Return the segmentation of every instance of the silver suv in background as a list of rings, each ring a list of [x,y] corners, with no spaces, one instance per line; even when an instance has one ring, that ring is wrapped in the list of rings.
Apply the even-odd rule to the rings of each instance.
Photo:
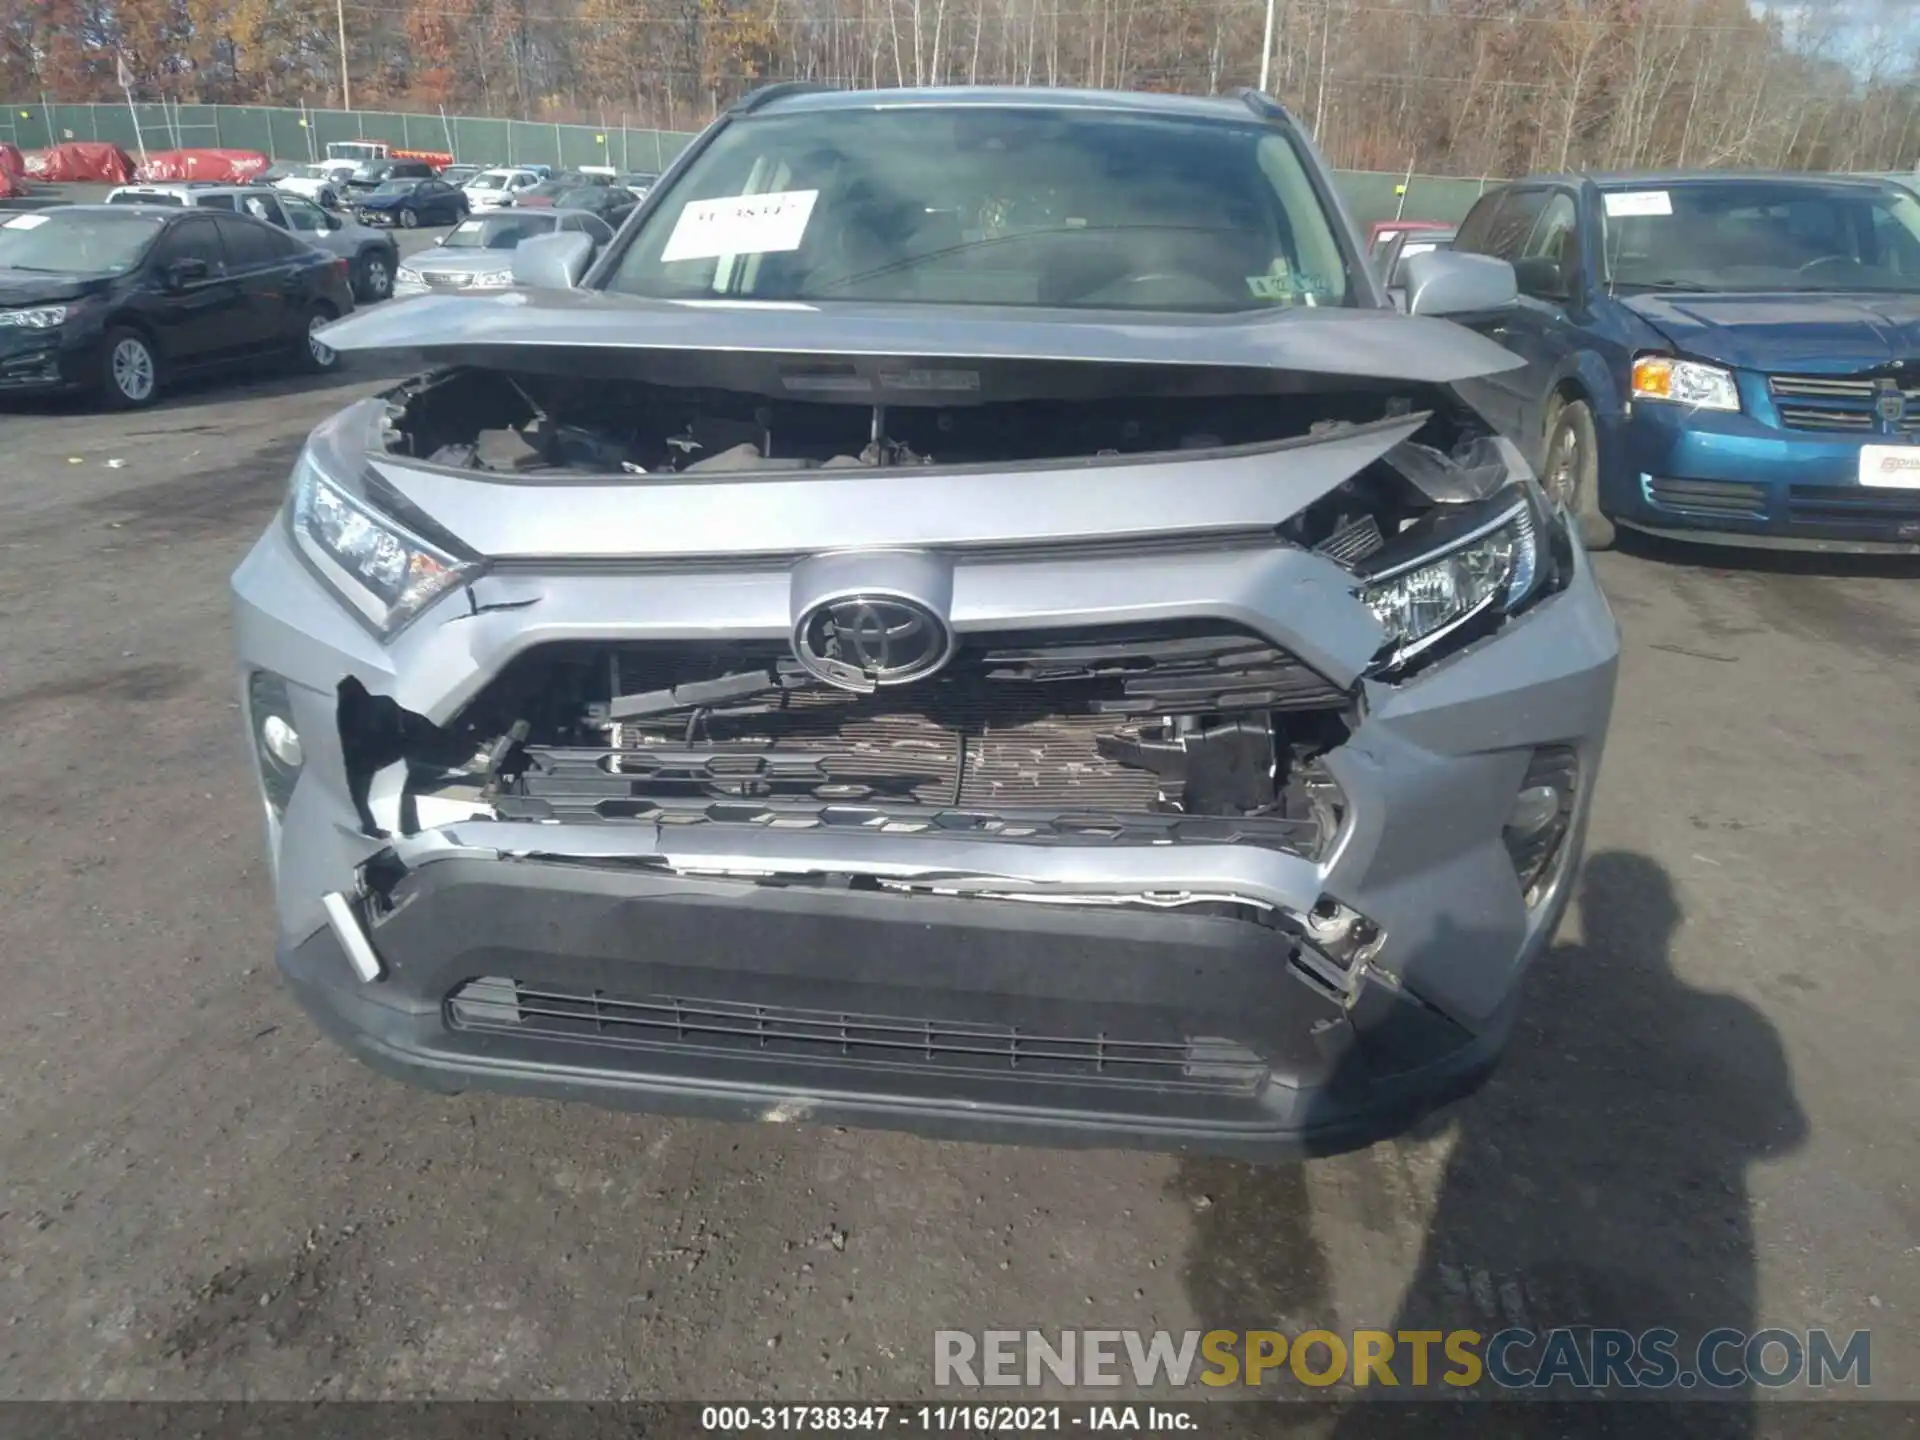
[[[1407,263],[1407,314],[1389,304],[1305,132],[1271,99],[1016,90],[837,92],[775,86],[720,117],[609,247],[563,232],[518,245],[515,292],[427,296],[331,326],[329,345],[424,354],[430,370],[321,424],[294,467],[285,509],[233,576],[237,652],[276,893],[280,968],[318,1023],[377,1067],[443,1091],[472,1086],[721,1116],[891,1126],[948,1136],[1291,1155],[1358,1145],[1477,1085],[1503,1048],[1525,972],[1554,934],[1578,864],[1614,695],[1618,630],[1566,516],[1456,387],[1519,361],[1448,318],[1514,302],[1511,266],[1440,252]]]
[[[349,276],[356,301],[370,304],[391,296],[400,256],[393,236],[325,210],[312,200],[265,185],[225,185],[200,182],[132,184],[113,189],[106,198],[109,204],[197,207],[247,214],[293,233],[311,246],[349,261]]]

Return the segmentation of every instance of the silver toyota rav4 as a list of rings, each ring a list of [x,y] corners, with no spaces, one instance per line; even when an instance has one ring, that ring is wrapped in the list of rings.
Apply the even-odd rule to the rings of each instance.
[[[335,349],[417,354],[419,378],[347,408],[311,434],[280,516],[233,576],[239,668],[277,887],[280,967],[316,1021],[376,1067],[442,1091],[482,1087],[713,1116],[890,1126],[949,1136],[1278,1156],[1342,1149],[1391,1132],[1483,1079],[1506,1039],[1523,973],[1556,928],[1576,869],[1614,690],[1618,631],[1585,556],[1519,456],[1470,406],[1471,384],[1520,362],[1448,318],[1513,303],[1513,273],[1499,260],[1437,252],[1408,262],[1403,314],[1372,279],[1325,166],[1274,101],[992,89],[843,94],[782,85],[744,100],[689,147],[609,247],[561,234],[519,247],[514,291],[405,300],[331,326]]]

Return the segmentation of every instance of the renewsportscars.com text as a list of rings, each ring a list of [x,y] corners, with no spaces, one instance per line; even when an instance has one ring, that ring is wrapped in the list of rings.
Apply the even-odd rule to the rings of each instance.
[[[937,1387],[1064,1386],[1075,1387],[1230,1387],[1295,1382],[1309,1386],[1471,1387],[1486,1384],[1509,1390],[1728,1390],[1790,1386],[1867,1388],[1871,1383],[1871,1331],[1855,1331],[1843,1337],[1823,1331],[1713,1329],[1687,1345],[1674,1329],[1559,1328],[1544,1331],[1512,1328],[1491,1332],[1467,1330],[1309,1330],[1290,1336],[1277,1331],[1000,1330],[935,1332],[933,1381]]]

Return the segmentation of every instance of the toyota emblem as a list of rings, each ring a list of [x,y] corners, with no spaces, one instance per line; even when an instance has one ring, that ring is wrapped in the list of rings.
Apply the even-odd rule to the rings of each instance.
[[[928,677],[943,668],[952,656],[956,641],[943,619],[924,604],[901,596],[859,595],[820,603],[804,613],[795,628],[793,646],[798,663],[814,677],[840,688],[867,694],[879,686],[900,685]]]

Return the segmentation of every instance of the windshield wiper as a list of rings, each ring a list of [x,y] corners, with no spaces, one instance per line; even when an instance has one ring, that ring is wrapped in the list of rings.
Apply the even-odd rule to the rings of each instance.
[[[1614,284],[1616,289],[1620,288],[1666,290],[1693,293],[1714,293],[1723,288],[1689,280],[1668,279],[1656,280],[1616,280]]]

